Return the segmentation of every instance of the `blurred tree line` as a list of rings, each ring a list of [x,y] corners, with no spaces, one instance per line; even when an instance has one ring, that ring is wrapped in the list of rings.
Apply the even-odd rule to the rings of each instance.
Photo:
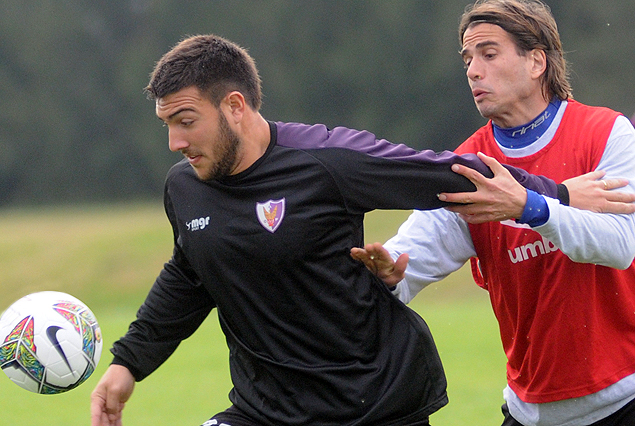
[[[249,49],[261,72],[264,95],[263,116],[273,120],[315,122],[370,130],[381,137],[418,148],[453,149],[485,121],[475,111],[458,51],[457,24],[468,0],[272,0],[268,1],[208,0],[23,0],[17,3],[3,0],[0,28],[0,206],[123,200],[161,197],[165,172],[181,156],[168,151],[166,133],[154,115],[154,105],[141,93],[156,60],[185,35],[217,33]],[[584,103],[609,106],[629,116],[635,111],[635,89],[629,80],[635,68],[635,32],[632,0],[575,0],[550,0],[549,4],[557,20],[572,69],[574,96]]]

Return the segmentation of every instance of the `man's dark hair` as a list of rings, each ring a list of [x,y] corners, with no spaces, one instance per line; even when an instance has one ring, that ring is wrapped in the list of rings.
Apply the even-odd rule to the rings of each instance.
[[[261,83],[255,63],[246,50],[232,42],[215,35],[199,35],[184,39],[175,46],[158,61],[151,75],[150,81],[145,90],[150,99],[159,99],[176,92],[187,87],[196,86],[202,93],[207,95],[214,106],[218,106],[227,93],[235,90],[240,92],[245,98],[248,105],[255,110],[259,110],[262,100]]]

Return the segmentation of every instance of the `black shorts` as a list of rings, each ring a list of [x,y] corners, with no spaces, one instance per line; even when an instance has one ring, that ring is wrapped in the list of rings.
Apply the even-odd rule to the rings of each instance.
[[[635,426],[635,399],[634,399],[619,410],[611,415],[588,426]],[[502,409],[505,419],[502,426],[523,426],[522,424],[513,418],[509,412],[506,404],[504,404]]]
[[[216,415],[202,425],[203,426],[262,426],[260,423],[250,418],[234,406]],[[430,426],[428,420],[409,425],[407,426]]]

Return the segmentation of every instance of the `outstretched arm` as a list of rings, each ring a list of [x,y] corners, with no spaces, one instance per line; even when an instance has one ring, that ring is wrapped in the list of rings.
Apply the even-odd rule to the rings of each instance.
[[[498,161],[479,152],[478,157],[494,172],[494,178],[488,179],[477,171],[461,165],[454,165],[453,170],[469,179],[477,188],[477,192],[451,193],[441,193],[438,197],[443,201],[457,204],[446,208],[458,214],[469,223],[481,223],[491,221],[499,221],[513,218],[518,219],[522,216],[527,200],[527,192]],[[626,179],[615,179],[597,180],[604,176],[604,172],[597,171],[564,181],[569,191],[570,206],[599,213],[629,214],[635,212],[635,193],[617,192],[611,190],[624,187],[629,184]]]
[[[339,189],[347,199],[347,206],[351,211],[363,213],[376,209],[411,209],[424,210],[440,208],[447,205],[438,198],[439,192],[468,192],[476,189],[471,181],[451,171],[451,166],[455,164],[474,169],[487,178],[493,177],[492,171],[474,153],[457,154],[449,151],[437,152],[430,150],[417,151],[403,144],[393,144],[368,132],[338,127],[331,131],[322,125],[309,126],[295,123],[276,123],[278,146],[312,150],[312,155],[328,164],[329,171],[338,181]],[[543,195],[558,199],[566,193],[565,187],[544,176],[532,175],[521,169],[505,166],[514,178],[525,187]],[[351,169],[351,163],[355,163],[354,174]]]
[[[565,181],[570,190],[570,206],[563,205],[549,198],[542,198],[548,210],[548,220],[538,223],[524,222],[531,224],[532,228],[555,245],[573,261],[583,263],[591,263],[621,269],[627,268],[632,262],[635,255],[635,207],[631,202],[635,193],[635,170],[632,166],[635,162],[635,130],[622,116],[616,122],[597,167],[608,175],[621,178],[596,180],[604,176],[601,170]],[[474,206],[464,206],[468,211],[459,211],[467,221],[478,221],[479,212],[474,212]],[[460,195],[454,194],[445,194],[448,200],[461,202]],[[504,176],[500,168],[496,168],[497,177]]]

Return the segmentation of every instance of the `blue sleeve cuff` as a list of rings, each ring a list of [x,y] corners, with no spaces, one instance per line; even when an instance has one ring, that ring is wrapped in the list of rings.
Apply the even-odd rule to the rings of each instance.
[[[527,189],[527,201],[521,218],[516,220],[517,223],[527,224],[533,227],[539,226],[545,224],[549,218],[549,211],[547,203],[543,196],[531,190]]]

